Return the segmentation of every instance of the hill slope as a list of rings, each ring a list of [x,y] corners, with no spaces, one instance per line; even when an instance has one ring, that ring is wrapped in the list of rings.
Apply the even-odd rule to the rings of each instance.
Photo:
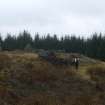
[[[92,78],[84,78],[89,75],[85,72],[89,65],[90,66],[94,64],[94,66],[98,64],[100,65],[104,65],[104,63],[99,61],[96,61],[92,59],[82,56],[81,57],[81,65],[78,71],[76,71],[74,67],[69,66],[55,65],[51,64],[48,62],[39,58],[37,54],[29,53],[11,53],[7,52],[5,53],[0,53],[0,105],[104,105],[104,98],[105,100],[104,89],[103,91],[97,90],[96,85],[97,84],[90,79]],[[84,62],[88,59],[88,63]]]

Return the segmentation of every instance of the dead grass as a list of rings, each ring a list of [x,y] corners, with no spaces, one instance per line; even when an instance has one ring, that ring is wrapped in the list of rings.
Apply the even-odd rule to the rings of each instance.
[[[90,76],[93,81],[100,82],[105,82],[105,67],[99,66],[92,66],[94,67],[89,67],[87,71],[87,72]]]
[[[90,67],[90,65],[80,66],[79,70],[77,71],[72,67],[71,66],[65,67],[67,66],[55,65],[51,64],[48,62],[44,60],[39,59],[37,55],[38,54],[28,53],[14,53],[7,52],[3,53],[0,53],[0,105],[104,105],[105,95],[104,96],[105,90],[99,91],[97,91],[96,84],[93,84],[93,81],[96,81],[98,83],[101,81],[105,81],[104,75],[105,70],[104,68],[96,67]],[[87,76],[91,77],[89,78],[85,77]],[[99,65],[105,65],[103,64],[105,63],[101,64]]]
[[[8,55],[1,53],[0,54],[0,70],[2,70],[4,68],[9,68],[10,67],[11,59]]]

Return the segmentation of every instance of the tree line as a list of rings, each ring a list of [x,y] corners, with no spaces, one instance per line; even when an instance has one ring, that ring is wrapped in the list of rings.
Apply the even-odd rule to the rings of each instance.
[[[95,33],[90,37],[86,39],[83,37],[77,37],[74,35],[75,36],[66,35],[63,37],[58,38],[57,35],[50,36],[52,35],[48,34],[45,36],[40,36],[37,32],[37,35],[36,33],[33,39],[31,35],[29,32],[25,31],[21,33],[17,36],[14,36],[10,34],[7,34],[7,35],[5,39],[3,39],[1,34],[0,39],[0,49],[4,51],[6,50],[6,51],[23,50],[28,50],[26,49],[35,50],[42,49],[49,50],[58,51],[58,50],[67,52],[68,53],[78,53],[83,54],[90,57],[97,58],[103,60],[105,60],[105,36],[100,33],[100,34]]]

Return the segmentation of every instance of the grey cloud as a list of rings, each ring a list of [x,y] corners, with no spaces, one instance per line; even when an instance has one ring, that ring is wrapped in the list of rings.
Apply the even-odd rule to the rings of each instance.
[[[0,1],[0,32],[4,33],[11,32],[16,33],[19,31],[26,29],[30,31],[31,33],[38,32],[46,33],[48,32],[61,34],[64,33],[69,33],[84,34],[84,33],[88,34],[94,32],[101,32],[99,31],[105,32],[104,30],[105,24],[105,5],[104,7],[105,1],[103,0],[2,0],[4,1]]]

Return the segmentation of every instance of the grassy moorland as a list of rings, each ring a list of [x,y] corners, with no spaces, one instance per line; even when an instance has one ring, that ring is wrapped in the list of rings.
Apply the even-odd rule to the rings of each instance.
[[[104,68],[105,64],[104,62],[94,60],[87,57],[83,56],[80,57],[81,63],[78,71],[76,71],[74,67],[61,65],[54,65],[44,60],[39,58],[37,54],[31,53],[25,53],[1,52],[0,55],[0,105],[105,105],[105,66]]]

